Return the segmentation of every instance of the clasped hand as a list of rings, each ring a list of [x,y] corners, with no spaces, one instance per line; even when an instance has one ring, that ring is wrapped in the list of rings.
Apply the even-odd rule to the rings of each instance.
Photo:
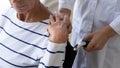
[[[47,29],[50,37],[49,36],[50,41],[54,42],[55,43],[65,43],[67,41],[69,33],[70,33],[70,30],[68,29],[68,25],[67,25],[69,21],[70,23],[70,20],[68,16],[66,15],[63,16],[62,14],[62,17],[60,13],[54,13],[54,15],[50,15],[49,19],[50,23],[47,25]]]
[[[107,41],[112,37],[118,34],[116,33],[109,25],[101,29],[97,30],[94,32],[85,37],[83,40],[90,40],[90,41],[86,48],[84,49],[89,52],[101,50],[103,49]]]

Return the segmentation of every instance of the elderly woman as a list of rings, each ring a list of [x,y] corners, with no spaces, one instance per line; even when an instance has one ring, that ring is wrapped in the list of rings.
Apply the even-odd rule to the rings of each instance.
[[[57,13],[54,14],[54,18],[51,14],[50,18],[50,24],[48,20],[50,13],[47,8],[43,6],[39,0],[9,0],[12,7],[3,12],[0,19],[0,68],[62,68],[62,66],[64,58],[65,49],[69,31],[68,30],[66,24],[69,20],[67,16],[66,15],[62,17],[64,19],[61,19],[61,16]],[[46,27],[47,25],[47,29]]]

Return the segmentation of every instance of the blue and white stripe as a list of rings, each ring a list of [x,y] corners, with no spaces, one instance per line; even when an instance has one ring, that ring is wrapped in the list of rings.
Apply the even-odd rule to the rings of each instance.
[[[10,15],[6,13],[2,15],[3,21],[6,21],[1,23],[0,24],[0,56],[0,68],[39,68],[61,68],[62,62],[63,64],[64,57],[65,45],[67,44],[56,44],[49,41],[49,37],[47,33],[47,31],[45,27],[48,23],[46,22],[40,22],[40,24],[35,25],[31,25],[23,24],[23,22],[21,26],[18,22],[19,22],[19,20],[15,21],[16,20],[13,20],[14,13]],[[61,58],[53,59],[49,59],[50,57],[53,58],[59,57]],[[9,10],[14,12],[13,8],[12,8]],[[50,64],[47,62],[51,62]],[[52,61],[57,60],[54,62]],[[59,62],[56,62],[57,61]]]

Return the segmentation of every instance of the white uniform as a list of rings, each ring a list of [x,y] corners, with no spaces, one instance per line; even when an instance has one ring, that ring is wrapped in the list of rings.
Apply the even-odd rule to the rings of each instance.
[[[49,39],[48,33],[46,27],[46,26],[48,23],[48,21],[46,20],[41,22],[29,23],[24,22],[17,19],[16,11],[12,8],[11,8],[2,13],[0,20],[0,68],[62,68],[62,65],[64,61],[65,51],[66,43],[57,44],[57,43],[50,42]]]
[[[39,0],[52,12],[54,12],[58,10],[58,0]]]
[[[105,45],[105,46],[102,50],[94,52],[88,53],[87,54],[87,62],[84,62],[87,64],[85,64],[87,68],[120,68],[120,37],[120,0],[76,0],[75,2],[75,6],[73,16],[73,23],[72,38],[72,42],[71,42],[73,46],[77,44],[79,40],[82,40],[84,36],[85,36],[94,31],[102,28],[108,25],[110,25],[113,29],[115,31],[119,34],[115,36],[110,39],[109,40]],[[79,50],[74,63],[73,68],[85,68],[80,64],[82,63],[81,58],[83,58],[83,57],[82,53],[85,51],[81,50]],[[70,7],[72,2],[68,0],[59,0],[65,3],[65,2],[67,3],[62,6],[63,3],[60,3],[62,8],[63,7],[66,5],[68,6],[69,3]],[[84,51],[82,52],[80,51]]]

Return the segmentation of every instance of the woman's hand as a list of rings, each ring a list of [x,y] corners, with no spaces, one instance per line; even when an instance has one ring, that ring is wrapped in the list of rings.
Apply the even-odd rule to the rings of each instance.
[[[61,8],[59,12],[60,12],[61,15],[68,15],[69,19],[70,19],[71,15],[71,10],[70,10],[66,8]],[[67,27],[70,34],[72,29],[71,21],[69,20],[70,21],[65,23],[67,23]]]
[[[83,39],[84,40],[89,40],[90,41],[88,45],[85,49],[85,50],[89,52],[103,49],[103,48],[108,40],[112,37],[117,34],[110,26],[106,26],[105,28],[98,30],[90,34]]]
[[[56,13],[53,15],[55,16],[51,15],[50,16],[49,20],[50,18],[50,23],[51,24],[47,25],[47,29],[50,36],[50,41],[54,42],[55,43],[65,43],[67,41],[69,33],[67,26],[67,22],[69,22],[69,17],[66,15],[62,17],[61,16],[60,14]]]

